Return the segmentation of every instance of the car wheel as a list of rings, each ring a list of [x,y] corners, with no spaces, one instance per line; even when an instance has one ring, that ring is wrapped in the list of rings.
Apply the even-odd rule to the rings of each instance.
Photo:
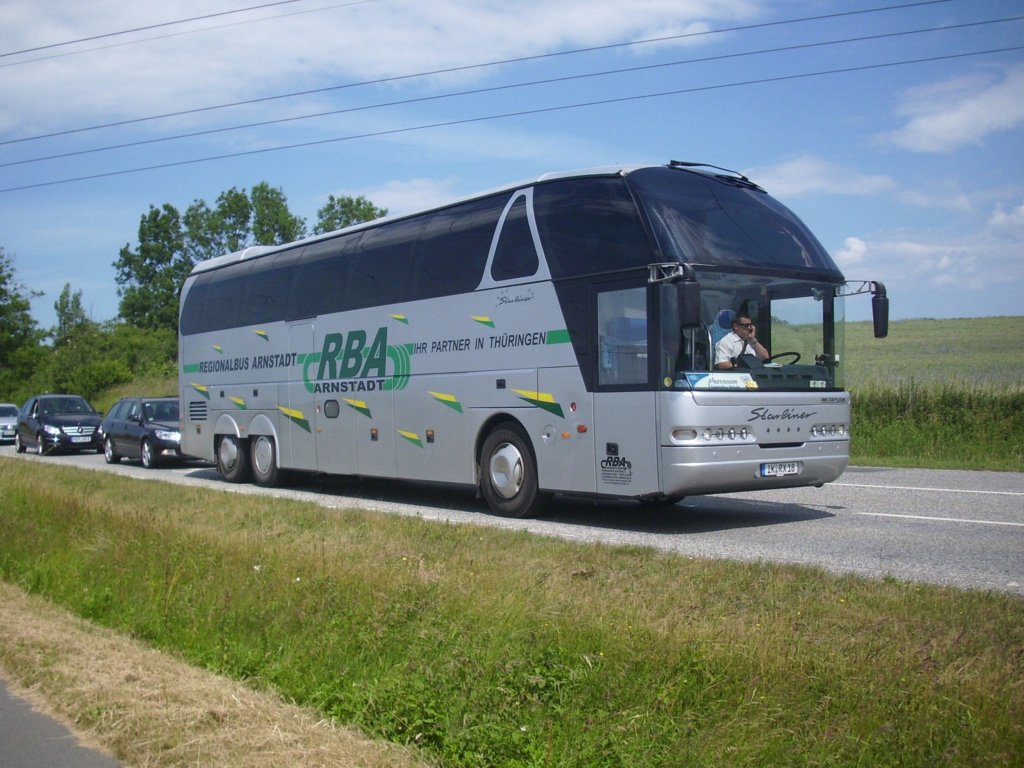
[[[141,446],[141,459],[143,467],[147,469],[151,469],[155,466],[156,460],[152,443],[149,439],[143,439]]]
[[[103,444],[103,451],[106,463],[111,464],[116,464],[120,462],[121,457],[115,452],[112,440],[108,437],[106,437]]]
[[[36,454],[40,456],[44,455],[45,451],[45,446],[43,434],[41,432],[36,434],[36,445],[35,450]]]
[[[276,459],[275,443],[272,437],[263,435],[252,438],[251,455],[252,470],[254,482],[260,485],[269,487],[276,485],[279,472]]]
[[[251,475],[247,447],[247,443],[232,435],[225,435],[220,438],[216,451],[216,465],[219,472],[228,482],[237,483],[245,482]]]
[[[539,492],[536,463],[527,438],[518,425],[507,423],[498,426],[485,440],[482,451],[480,471],[482,492],[490,508],[498,515],[520,518],[535,514],[543,495]]]
[[[21,439],[20,433],[17,433],[15,437],[15,447],[17,453],[26,453],[26,447]]]

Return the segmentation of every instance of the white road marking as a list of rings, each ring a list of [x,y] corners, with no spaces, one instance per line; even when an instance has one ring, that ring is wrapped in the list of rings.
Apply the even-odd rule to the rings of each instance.
[[[1024,527],[1024,523],[1016,522],[983,520],[914,515],[887,513],[859,512],[855,512],[852,514],[871,516],[933,521],[964,523],[1017,527]]]
[[[954,493],[1017,496],[1024,496],[1024,492],[984,490],[959,489],[945,488],[935,488],[912,486],[879,485],[869,484],[846,483],[832,483],[833,486],[868,488],[887,490],[922,491]]]

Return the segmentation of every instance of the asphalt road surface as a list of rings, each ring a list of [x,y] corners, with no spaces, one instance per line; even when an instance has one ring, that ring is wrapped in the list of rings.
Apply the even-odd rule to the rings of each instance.
[[[391,481],[301,477],[283,488],[269,489],[225,483],[210,465],[197,462],[145,470],[136,461],[107,466],[101,454],[21,456],[25,460],[60,463],[144,479],[203,485],[227,491],[295,497],[331,508],[357,507],[436,520],[501,527],[578,541],[651,547],[687,556],[814,565],[837,572],[1024,594],[1024,473],[1014,473],[854,467],[826,487],[691,497],[669,507],[646,507],[635,502],[603,501],[556,496],[538,519],[513,520],[492,516],[471,489]],[[17,456],[12,446],[0,448],[1,456]]]

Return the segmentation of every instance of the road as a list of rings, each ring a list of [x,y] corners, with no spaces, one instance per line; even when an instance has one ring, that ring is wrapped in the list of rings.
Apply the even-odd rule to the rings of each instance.
[[[294,497],[332,508],[358,507],[451,522],[495,526],[577,541],[652,547],[686,556],[806,564],[837,572],[1024,594],[1024,473],[1010,473],[854,467],[826,487],[793,489],[688,498],[671,507],[649,508],[632,502],[587,500],[556,496],[540,518],[516,521],[492,516],[469,489],[390,481],[305,478],[277,490],[225,483],[210,465],[197,463],[146,470],[133,461],[108,466],[100,454],[22,458],[27,460],[62,463],[144,479],[203,485],[228,491]],[[0,456],[17,456],[12,447],[2,447]]]

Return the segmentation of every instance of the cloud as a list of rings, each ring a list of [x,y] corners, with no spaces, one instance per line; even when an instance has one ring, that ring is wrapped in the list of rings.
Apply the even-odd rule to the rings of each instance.
[[[1012,209],[1009,212],[1005,211],[1002,205],[998,205],[989,219],[988,223],[994,236],[1001,239],[1008,239],[1018,242],[1024,242],[1024,202]]]
[[[835,164],[810,154],[804,154],[774,165],[751,169],[743,172],[775,197],[787,198],[821,194],[868,196],[893,191],[897,186],[896,182],[888,176],[867,174]]]
[[[752,19],[760,10],[757,0],[635,0],[629,3],[610,3],[599,0],[553,0],[524,7],[494,0],[468,4],[459,0],[390,0],[386,2],[335,2],[317,9],[269,8],[240,14],[6,57],[0,65],[0,88],[7,96],[0,117],[0,129],[31,133],[98,120],[111,121],[333,85],[344,85],[462,67],[461,71],[414,80],[420,93],[492,76],[497,69],[476,64],[649,38]],[[159,5],[103,0],[82,3],[78,0],[6,0],[0,7],[5,51],[25,50],[199,15],[195,2],[167,0]],[[343,88],[330,96],[351,104],[364,97],[360,88]],[[262,112],[283,110],[286,104],[263,101]],[[394,89],[411,83],[405,79],[380,84]],[[690,39],[677,44],[694,45],[704,39]]]
[[[975,209],[970,198],[949,183],[936,183],[926,189],[902,187],[891,175],[870,174],[832,162],[811,154],[804,154],[770,166],[751,169],[743,172],[774,196],[781,199],[825,195],[841,195],[859,197],[887,197],[917,208],[950,210],[967,213]]]
[[[965,146],[979,144],[991,134],[1021,127],[1024,123],[1024,67],[1014,67],[1003,73],[978,73],[938,82],[905,91],[899,115],[908,119],[904,126],[880,137],[886,142],[915,152],[948,153]]]
[[[441,180],[422,178],[391,181],[379,186],[365,189],[358,192],[382,207],[386,207],[391,215],[400,215],[444,204],[461,196],[457,189],[458,182],[454,179]]]
[[[840,267],[844,268],[855,265],[858,265],[863,262],[868,249],[867,243],[859,237],[849,237],[844,240],[843,248],[832,255],[834,259]]]
[[[1024,261],[1019,257],[1024,243],[1024,203],[1008,210],[1002,205],[997,206],[987,221],[974,229],[905,231],[846,237],[841,247],[831,254],[842,269],[855,268],[858,278],[867,277],[885,282],[893,296],[901,294],[923,304],[934,304],[931,311],[910,312],[911,316],[947,316],[958,310],[952,306],[943,306],[943,302],[977,305],[979,298],[983,300],[982,309],[989,312],[1020,314],[1016,299],[1024,293]]]

